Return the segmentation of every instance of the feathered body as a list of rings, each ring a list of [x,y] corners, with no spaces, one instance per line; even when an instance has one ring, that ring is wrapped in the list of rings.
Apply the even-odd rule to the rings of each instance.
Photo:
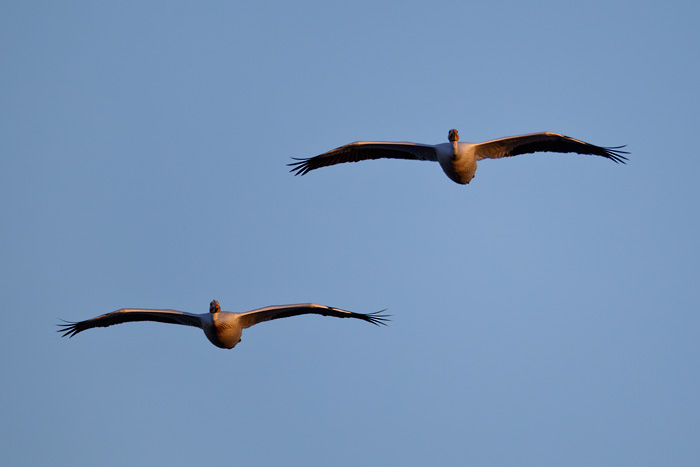
[[[210,303],[210,313],[195,314],[169,309],[121,309],[84,321],[59,325],[64,336],[72,337],[85,330],[97,327],[105,327],[128,322],[145,321],[150,321],[191,326],[201,328],[211,343],[220,348],[229,349],[234,347],[240,342],[243,329],[265,321],[307,314],[315,314],[343,318],[354,318],[363,320],[376,325],[385,324],[389,317],[380,312],[366,314],[353,312],[340,309],[312,303],[275,306],[266,307],[242,313],[221,311],[218,301],[214,300]]]
[[[448,135],[449,142],[435,145],[429,145],[406,142],[374,142],[364,141],[351,143],[314,157],[303,159],[294,159],[298,162],[290,163],[291,171],[297,175],[303,175],[314,169],[341,163],[384,158],[416,160],[437,161],[447,176],[457,184],[468,184],[474,177],[477,167],[477,162],[487,158],[494,159],[538,152],[548,152],[575,153],[601,156],[618,163],[625,163],[627,152],[620,150],[625,146],[611,147],[601,147],[552,132],[535,133],[503,138],[480,143],[460,143],[457,130],[451,129]]]

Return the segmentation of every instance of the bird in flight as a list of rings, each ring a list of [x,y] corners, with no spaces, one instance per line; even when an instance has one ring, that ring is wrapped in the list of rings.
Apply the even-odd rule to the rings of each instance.
[[[315,314],[343,318],[354,318],[363,320],[375,325],[385,325],[389,315],[383,315],[382,311],[368,314],[357,313],[313,303],[271,306],[241,313],[222,311],[217,300],[213,300],[210,304],[209,313],[195,314],[169,309],[135,309],[125,308],[80,322],[60,324],[63,337],[71,337],[85,330],[97,327],[105,327],[127,322],[142,321],[150,321],[191,326],[201,328],[211,343],[220,348],[230,349],[236,346],[241,340],[242,330],[261,322],[306,314]]]
[[[312,170],[341,163],[383,158],[437,161],[450,179],[459,184],[468,184],[473,178],[477,168],[477,162],[487,158],[495,159],[529,153],[542,152],[578,153],[601,156],[618,163],[625,163],[628,152],[620,150],[626,146],[608,147],[601,147],[552,132],[543,132],[509,137],[478,143],[459,142],[459,133],[453,128],[448,134],[449,142],[433,145],[405,142],[379,142],[361,141],[348,144],[314,157],[301,159],[293,158],[296,162],[288,164],[295,175],[304,175]]]

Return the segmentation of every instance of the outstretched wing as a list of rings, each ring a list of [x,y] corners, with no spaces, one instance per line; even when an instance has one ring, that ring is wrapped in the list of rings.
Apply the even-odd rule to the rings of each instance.
[[[629,153],[620,149],[626,146],[608,147],[600,147],[556,133],[548,132],[543,132],[503,138],[476,144],[475,149],[477,160],[482,160],[486,158],[500,158],[538,152],[555,152],[568,153],[572,152],[581,154],[598,155],[609,159],[617,163],[624,163],[627,159],[623,154]]]
[[[304,159],[292,158],[298,161],[288,164],[296,175],[303,175],[314,169],[346,162],[357,162],[363,160],[386,158],[397,159],[422,160],[437,161],[437,154],[434,146],[407,142],[354,142],[317,156]]]
[[[300,315],[307,314],[315,314],[343,318],[354,318],[363,320],[376,325],[385,325],[388,320],[389,315],[382,314],[383,310],[375,313],[363,314],[312,303],[299,304],[276,306],[271,306],[242,313],[239,320],[243,328],[247,328],[261,322]]]
[[[64,333],[63,337],[67,336],[71,337],[85,330],[97,327],[105,327],[128,322],[141,321],[150,321],[191,326],[202,328],[201,318],[197,315],[176,310],[164,309],[131,309],[125,308],[90,319],[79,322],[66,322],[66,324],[58,324],[62,327],[57,331]]]

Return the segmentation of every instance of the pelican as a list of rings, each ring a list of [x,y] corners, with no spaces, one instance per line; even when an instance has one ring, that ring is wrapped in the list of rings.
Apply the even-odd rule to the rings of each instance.
[[[351,143],[314,157],[301,159],[293,158],[296,162],[288,164],[295,175],[303,175],[314,169],[346,162],[356,162],[363,160],[384,158],[437,161],[450,179],[459,184],[468,184],[474,176],[477,168],[477,162],[486,158],[495,159],[529,153],[542,152],[557,152],[566,153],[570,152],[602,156],[617,163],[625,163],[628,152],[619,150],[626,146],[608,147],[600,147],[553,132],[542,132],[509,137],[478,143],[460,143],[458,131],[452,128],[448,134],[448,143],[429,145],[407,142],[377,142],[363,141]]]
[[[354,318],[363,320],[375,325],[385,325],[388,320],[388,315],[381,314],[383,310],[375,313],[363,314],[312,303],[275,306],[271,306],[241,313],[222,311],[217,300],[213,300],[210,304],[209,313],[195,314],[169,309],[137,309],[125,308],[80,322],[66,322],[58,332],[62,332],[64,337],[71,337],[85,330],[97,327],[105,327],[126,322],[141,321],[150,321],[191,326],[201,328],[211,343],[220,348],[233,349],[241,340],[242,330],[264,321],[306,314],[315,314],[343,318]]]

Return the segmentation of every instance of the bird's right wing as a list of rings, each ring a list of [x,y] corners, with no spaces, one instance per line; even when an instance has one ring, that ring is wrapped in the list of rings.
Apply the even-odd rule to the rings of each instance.
[[[563,135],[551,132],[542,132],[501,138],[480,143],[474,146],[477,160],[488,158],[494,159],[538,152],[546,152],[575,153],[602,156],[615,162],[624,164],[627,159],[624,155],[629,153],[620,149],[626,146],[608,147],[601,147]]]
[[[202,323],[201,318],[197,315],[176,310],[164,309],[131,309],[125,308],[90,319],[79,322],[66,322],[66,324],[59,324],[62,328],[57,331],[64,333],[63,337],[67,336],[72,337],[78,333],[91,328],[100,327],[105,327],[127,322],[144,321],[150,321],[191,326],[202,328]]]
[[[314,157],[301,159],[293,158],[296,162],[288,164],[296,175],[303,175],[314,169],[341,163],[384,158],[437,161],[437,153],[434,146],[407,142],[354,142]]]
[[[261,322],[306,314],[315,314],[343,318],[354,318],[363,320],[376,325],[383,325],[388,319],[388,315],[381,314],[382,312],[363,314],[317,304],[313,303],[306,303],[304,304],[299,304],[276,306],[272,306],[254,310],[241,314],[239,320],[243,328],[247,328],[253,325]]]

